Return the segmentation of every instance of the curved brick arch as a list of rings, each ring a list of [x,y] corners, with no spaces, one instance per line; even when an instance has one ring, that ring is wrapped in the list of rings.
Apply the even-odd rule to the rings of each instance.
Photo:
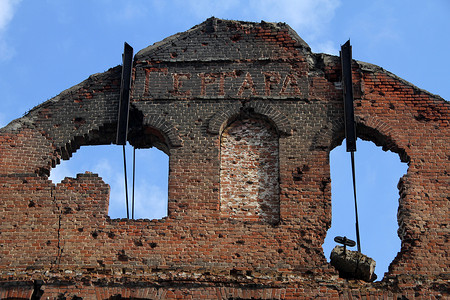
[[[402,144],[398,139],[398,135],[395,129],[388,124],[372,116],[365,118],[357,118],[357,136],[365,140],[373,141],[377,146],[381,146],[384,151],[388,150],[398,154],[402,162],[408,162],[410,158],[406,151],[407,146]]]
[[[273,124],[279,134],[290,135],[292,131],[291,123],[288,118],[288,117],[281,112],[267,104],[259,102],[249,102],[245,107],[238,103],[234,105],[229,105],[224,109],[216,113],[210,120],[208,126],[208,132],[219,135],[232,120],[236,117],[243,112],[248,112],[261,115],[267,117]]]
[[[159,130],[167,137],[168,141],[172,147],[181,147],[182,145],[182,141],[180,137],[177,129],[169,122],[158,116],[154,116],[150,115],[145,117],[143,123],[143,125],[147,125],[155,128]]]
[[[366,140],[370,141],[381,147],[386,151],[389,150],[399,155],[402,162],[407,162],[410,160],[409,156],[406,152],[405,147],[398,142],[396,137],[397,135],[395,129],[386,123],[371,116],[367,117],[356,117],[356,125],[357,137]],[[315,136],[310,150],[321,149],[326,149],[329,151],[340,145],[345,137],[345,127],[344,118],[343,117],[336,119],[332,122],[328,122]]]
[[[279,132],[286,135],[290,135],[292,131],[291,123],[286,115],[274,108],[269,105],[262,102],[250,102],[247,106],[253,108],[255,113],[263,115],[268,117],[274,124]]]
[[[344,117],[333,120],[335,121],[329,122],[318,131],[314,137],[311,145],[310,150],[326,149],[330,151],[334,148],[340,144],[345,137],[345,128]]]
[[[223,109],[218,112],[216,112],[210,120],[208,126],[208,132],[218,135],[223,131],[227,124],[227,121],[238,115],[241,111],[242,107],[240,103],[237,103],[233,105],[228,105],[227,107]]]

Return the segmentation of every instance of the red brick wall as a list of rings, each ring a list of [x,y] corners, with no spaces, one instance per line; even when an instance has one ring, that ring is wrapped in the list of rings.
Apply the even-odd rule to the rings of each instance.
[[[188,31],[136,53],[134,64],[129,142],[139,147],[157,146],[169,154],[169,192],[168,217],[158,220],[111,219],[107,216],[109,186],[95,174],[83,174],[55,185],[46,178],[50,169],[84,145],[111,144],[115,139],[121,66],[115,67],[102,74],[97,74],[33,109],[25,116],[0,129],[0,298],[26,298],[42,289],[44,298],[157,298],[288,299],[320,297],[349,298],[446,297],[449,271],[449,146],[449,102],[416,87],[376,66],[354,61],[353,70],[357,135],[398,154],[410,167],[399,183],[400,193],[398,219],[402,247],[382,282],[366,283],[341,279],[325,259],[322,245],[331,222],[331,202],[329,152],[343,141],[344,131],[339,57],[311,53],[308,45],[286,24],[252,23],[219,20],[212,18]],[[232,173],[244,178],[262,170],[265,175],[249,182],[228,180]],[[261,198],[244,185],[264,185],[268,192]],[[268,169],[255,165],[246,167],[242,161],[255,163],[258,156]],[[235,200],[245,192],[242,202]],[[247,147],[257,140],[256,147]]]

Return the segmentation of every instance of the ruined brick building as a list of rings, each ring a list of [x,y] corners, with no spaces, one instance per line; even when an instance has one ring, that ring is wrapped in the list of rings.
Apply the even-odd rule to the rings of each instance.
[[[122,66],[97,74],[36,107],[23,117],[13,121],[0,130],[0,299],[8,299],[81,299],[170,299],[174,298],[205,299],[291,299],[316,297],[345,299],[356,298],[448,298],[449,262],[449,169],[450,163],[449,102],[418,88],[375,65],[352,61],[357,136],[397,153],[410,167],[399,183],[398,233],[401,239],[401,249],[382,281],[373,283],[342,279],[325,258],[322,245],[331,221],[331,204],[329,152],[344,140],[343,108],[340,58],[329,55],[312,53],[308,45],[286,24],[237,22],[212,18],[189,30],[170,37],[138,52],[134,58],[130,118],[129,143],[139,148],[157,147],[169,155],[168,217],[158,220],[109,219],[108,215],[109,185],[96,175],[88,173],[54,184],[47,178],[50,170],[84,145],[112,144],[115,140]]]

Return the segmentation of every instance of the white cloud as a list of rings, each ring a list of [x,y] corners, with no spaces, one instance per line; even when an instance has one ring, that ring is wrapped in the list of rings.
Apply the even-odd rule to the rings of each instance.
[[[310,48],[311,47],[313,52],[320,53],[325,53],[333,55],[339,55],[339,51],[338,46],[335,42],[330,41],[327,41],[323,42],[317,42],[310,44]]]
[[[53,168],[51,169],[49,179],[55,184],[59,183],[66,177],[70,177],[73,172],[71,170],[68,164],[67,164],[63,162],[55,168]]]
[[[150,184],[144,180],[141,182],[137,182],[135,186],[135,204],[134,215],[135,219],[143,218],[150,219],[159,219],[167,215],[167,191],[165,191],[159,186]],[[112,177],[105,181],[109,182],[111,187],[110,196],[109,211],[108,215],[112,218],[126,218],[125,188],[122,170],[116,169],[118,170],[111,170],[116,174]],[[128,183],[129,207],[130,219],[132,214],[132,183],[130,179]]]
[[[0,31],[4,31],[7,27],[7,26],[12,19],[15,11],[16,6],[18,5],[21,0],[0,0]]]
[[[14,52],[12,48],[8,44],[6,40],[4,35],[14,15],[17,6],[21,0],[0,0],[0,60],[5,61],[11,58]]]
[[[251,0],[250,4],[252,11],[266,21],[279,22],[284,22],[291,26],[311,47],[313,52],[322,52],[336,55],[338,51],[333,42],[329,41],[324,41],[322,37],[328,25],[334,16],[336,9],[340,6],[340,1],[332,0],[306,0],[302,1],[292,0]]]
[[[106,0],[105,10],[103,12],[104,16],[107,21],[116,23],[119,22],[127,22],[134,21],[137,19],[148,17],[152,15],[152,12],[147,8],[149,7],[148,3],[141,1],[126,1],[128,2],[120,1],[116,1]]]
[[[103,158],[97,162],[92,168],[92,170],[95,170],[95,173],[101,174],[106,178],[112,178],[118,172],[120,172],[120,170],[114,170],[114,166],[111,164],[110,160],[106,159],[107,158]]]
[[[207,18],[212,16],[219,17],[219,18],[228,13],[234,11],[236,12],[244,6],[240,1],[235,0],[221,1],[199,0],[192,0],[190,1],[178,1],[178,3],[182,5],[186,5],[191,13],[199,18]]]
[[[135,204],[134,215],[135,219],[141,218],[152,219],[158,219],[167,216],[167,205],[168,197],[167,186],[152,184],[146,176],[142,176],[138,171],[135,187]],[[99,169],[99,174],[105,174],[103,177],[104,181],[110,183],[111,189],[110,195],[109,216],[112,218],[122,218],[126,217],[125,188],[123,171],[122,167],[117,165],[115,168],[111,168],[109,172],[103,169],[102,173]],[[131,208],[132,202],[132,185],[131,170],[128,170],[128,187],[129,207],[130,219],[132,215]],[[146,171],[145,175],[149,175]]]
[[[311,35],[315,35],[320,34],[324,27],[330,22],[334,15],[335,11],[340,4],[340,1],[334,0],[258,0],[240,1],[232,0],[228,1],[193,0],[189,1],[183,1],[190,11],[200,17],[207,17],[213,15],[220,18],[231,15],[241,18],[246,18],[247,20],[258,21],[262,20],[270,22],[285,22],[297,30],[302,31],[306,34]]]
[[[158,219],[167,216],[167,192],[164,192],[161,187],[154,185],[149,185],[139,184],[135,192],[135,218],[139,218]]]
[[[334,0],[260,0],[237,1],[235,0],[225,1],[195,0],[185,1],[177,1],[177,4],[187,10],[190,14],[203,19],[213,16],[220,18],[230,18],[258,22],[262,20],[269,22],[284,22],[291,26],[303,39],[309,43],[314,52],[323,52],[333,54],[337,54],[337,47],[330,41],[324,41],[323,38],[327,29],[335,14],[336,10],[340,5],[340,1]]]
[[[110,189],[109,209],[108,215],[112,218],[126,218],[125,189],[123,172],[123,169],[115,168],[111,170],[114,173],[108,174],[112,176],[110,176],[103,174],[101,175],[104,181],[110,184]]]
[[[307,0],[303,1],[291,0],[251,0],[249,4],[253,11],[267,21],[282,21],[287,23],[298,30],[300,35],[303,33],[310,35],[315,35],[320,33],[326,25],[332,18],[336,9],[339,5],[339,1],[331,0]]]

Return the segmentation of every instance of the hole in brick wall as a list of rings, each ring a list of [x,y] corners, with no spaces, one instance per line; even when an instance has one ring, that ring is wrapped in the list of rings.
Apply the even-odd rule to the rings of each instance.
[[[376,267],[375,271],[380,281],[388,270],[389,265],[400,250],[401,242],[397,234],[397,216],[399,193],[397,186],[399,180],[407,171],[407,163],[401,163],[398,154],[388,151],[384,151],[373,143],[358,139],[355,155],[358,213],[362,253],[376,260]],[[337,236],[345,236],[356,241],[354,203],[352,182],[350,153],[346,152],[345,140],[342,145],[335,148],[330,154],[332,205],[332,223],[323,245],[324,253],[328,261],[332,250],[336,244],[333,239]],[[356,251],[356,246],[348,249]]]
[[[112,218],[126,218],[126,210],[122,147],[115,145],[103,145],[99,146],[83,146],[71,156],[70,160],[62,160],[61,163],[52,169],[49,177],[55,184],[60,182],[66,177],[71,177],[76,178],[76,174],[83,173],[87,171],[98,174],[111,188],[110,193],[109,210],[108,215]],[[135,206],[134,215],[135,219],[159,219],[167,216],[168,198],[168,155],[156,148],[151,148],[147,149],[136,149]],[[130,206],[130,219],[131,217],[132,166],[132,158],[133,148],[127,144],[126,149],[129,200]]]

